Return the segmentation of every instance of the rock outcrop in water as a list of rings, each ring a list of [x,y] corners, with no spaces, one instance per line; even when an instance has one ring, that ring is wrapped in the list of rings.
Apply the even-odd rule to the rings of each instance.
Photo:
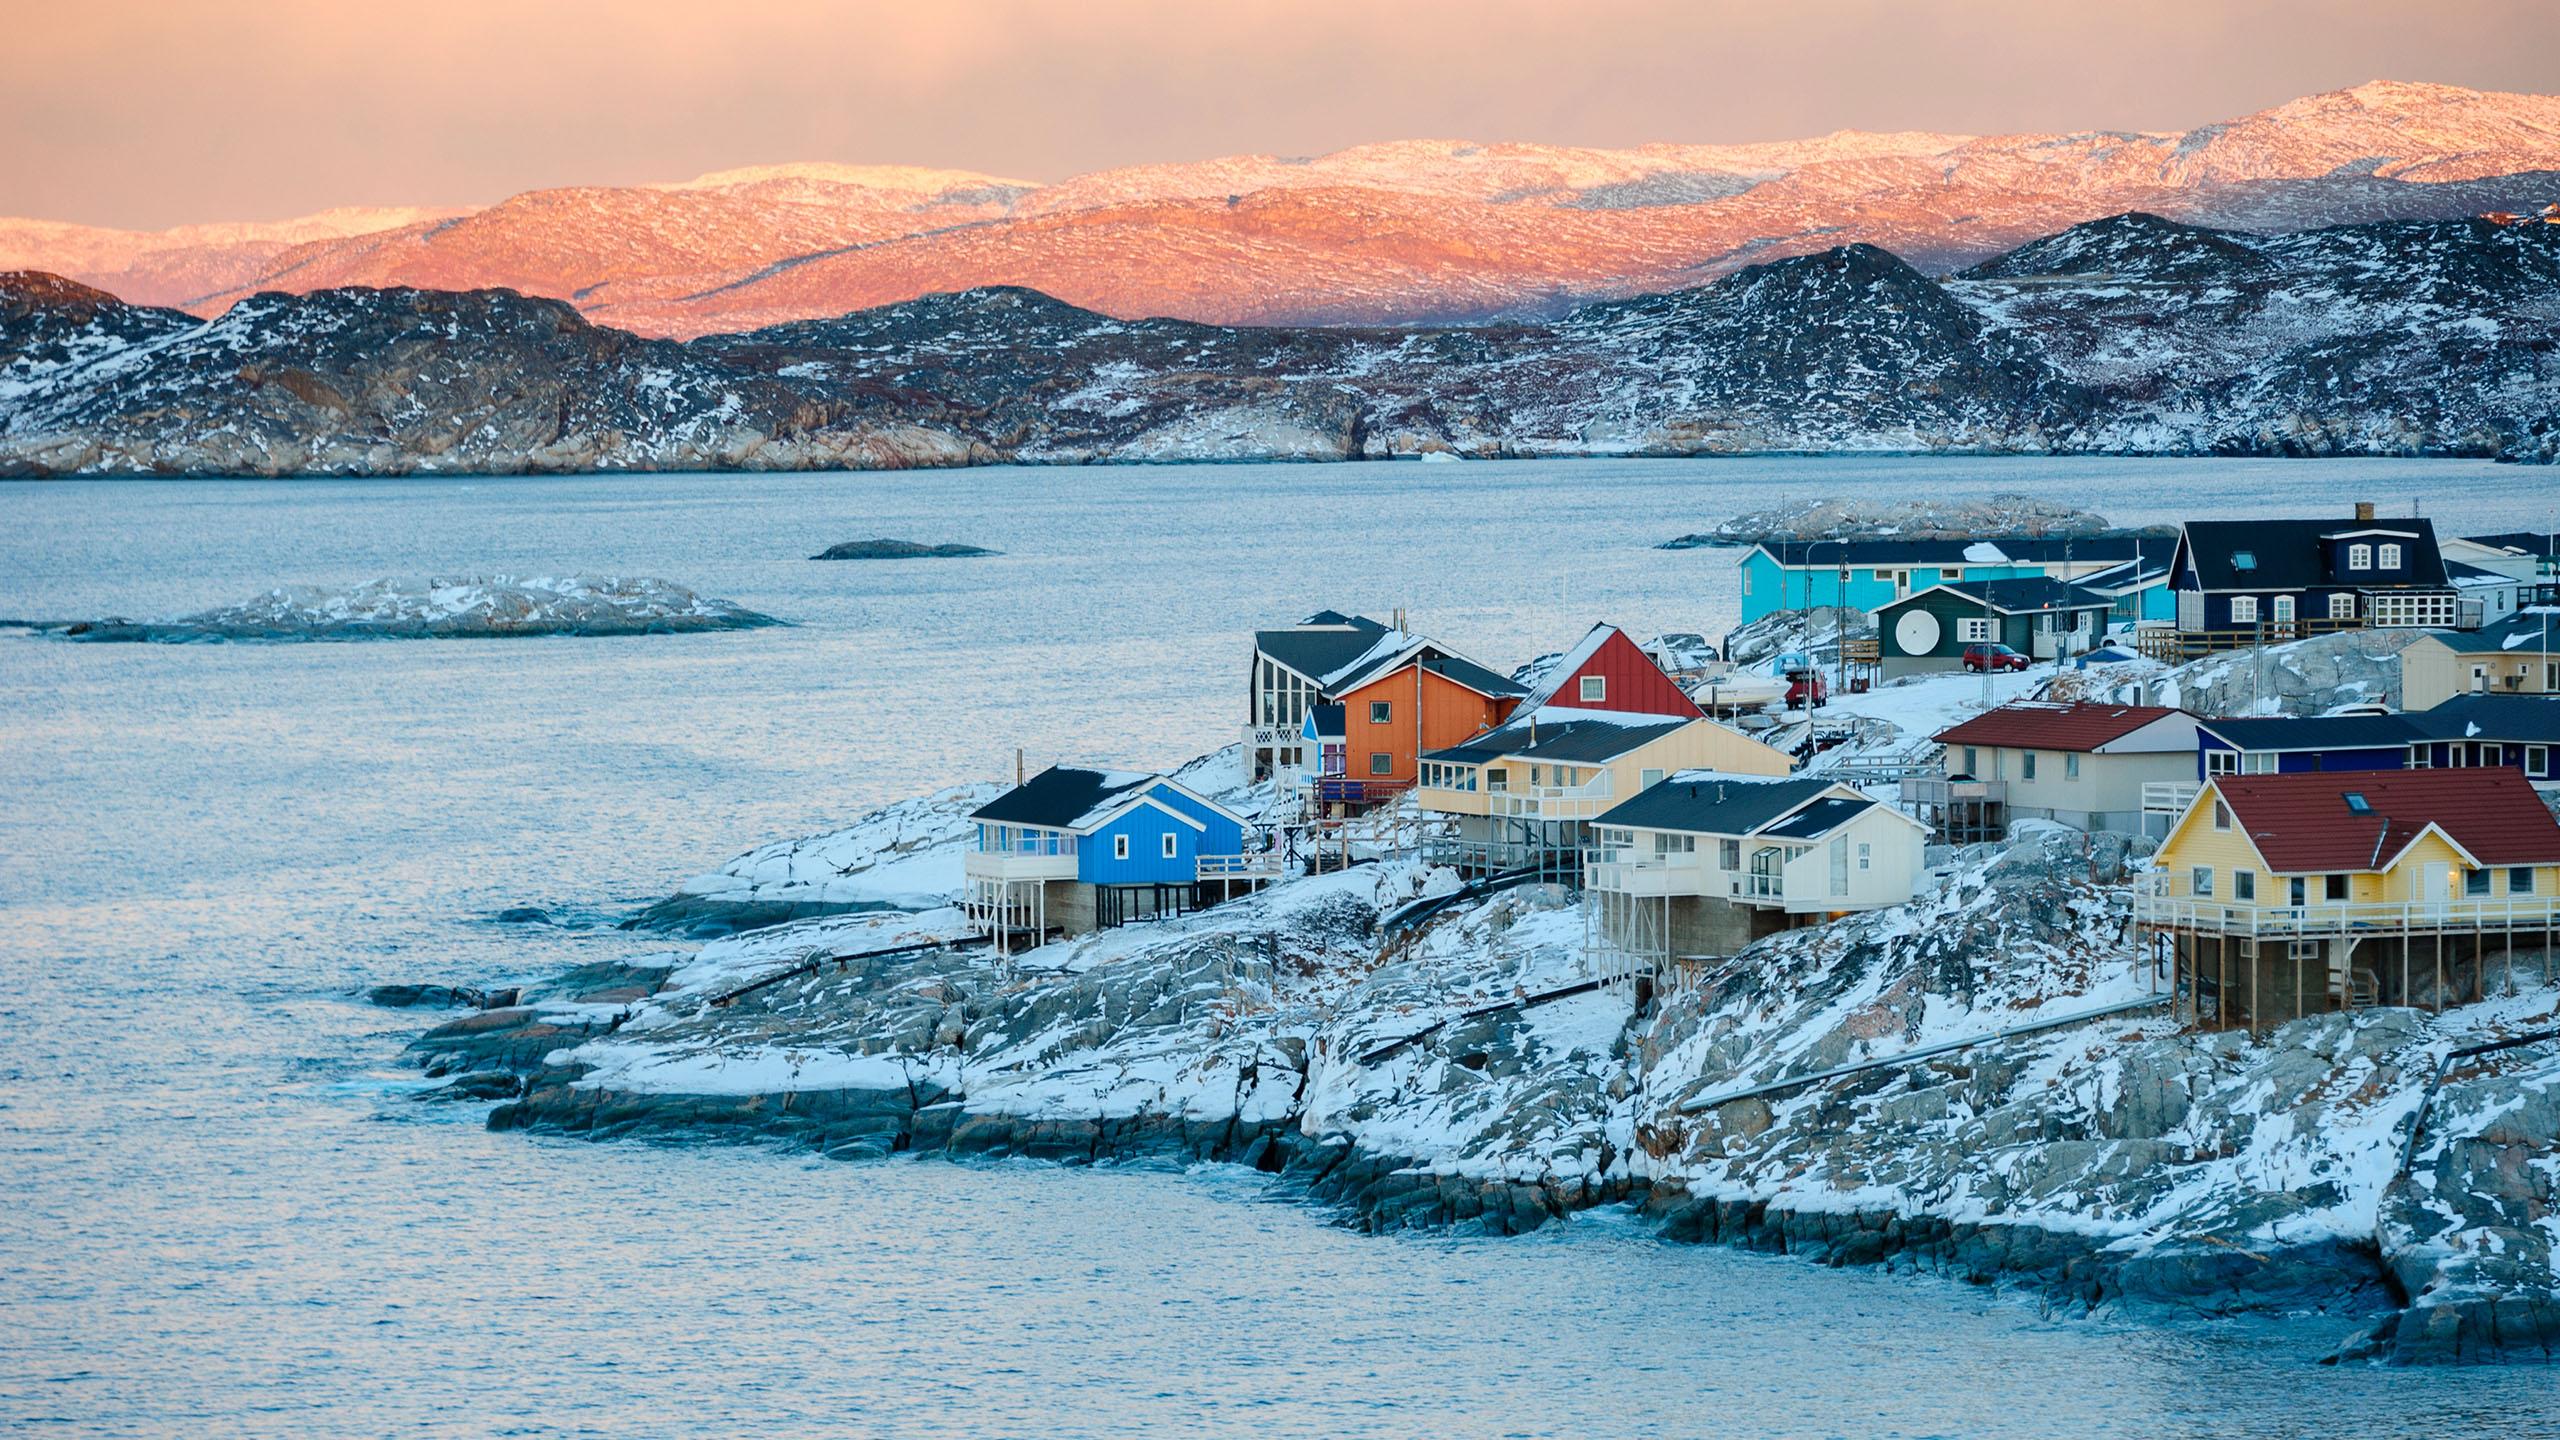
[[[1064,942],[1011,967],[950,943],[962,933],[952,910],[834,916],[719,939],[688,956],[594,969],[514,1008],[473,1013],[423,1037],[415,1053],[461,1097],[502,1099],[491,1125],[613,1137],[780,1139],[846,1158],[918,1153],[1022,1155],[1072,1163],[1151,1156],[1246,1163],[1373,1229],[1449,1224],[1511,1234],[1597,1204],[1631,1205],[1670,1236],[2027,1285],[2073,1304],[2204,1312],[2316,1309],[2337,1316],[2344,1354],[2411,1362],[2550,1357],[2560,1338],[2549,1216],[2560,1203],[2560,1072],[2549,1048],[2516,1050],[2455,1075],[2436,1100],[2409,1177],[2396,1175],[2399,1150],[2437,1053],[2464,1039],[2552,1022],[2547,954],[2490,955],[2486,1002],[2433,1017],[2399,1009],[2310,1018],[2261,1037],[2185,1033],[2137,1012],[1739,1099],[1731,1091],[2142,995],[2121,931],[2126,842],[2043,829],[1962,854],[1949,889],[1913,905],[1775,937],[1650,998],[1616,987],[1541,998],[1581,976],[1582,911],[1562,896],[1519,890],[1452,911],[1417,934],[1381,932],[1378,917],[1431,880],[1397,864],[1289,883],[1191,918]]]
[[[1935,280],[1882,249],[1857,244],[1745,268],[1701,288],[1581,305],[1553,319],[1443,328],[1247,328],[1107,317],[1022,288],[980,289],[677,344],[592,325],[566,304],[503,291],[339,290],[252,296],[215,321],[127,306],[49,276],[0,275],[0,474],[286,474],[854,468],[992,463],[1887,452],[2560,457],[2560,227],[2452,221],[2371,224],[2272,236],[2213,231],[2134,214],[2040,240],[1962,274]]]
[[[393,639],[461,639],[672,634],[755,628],[783,624],[777,619],[663,580],[615,577],[522,577],[500,576],[386,578],[347,589],[304,586],[278,588],[241,604],[166,619],[33,622],[36,629],[71,641],[180,643],[234,641],[281,642]]]
[[[816,560],[896,560],[926,558],[969,558],[994,556],[1001,552],[970,545],[953,543],[932,544],[898,539],[877,538],[841,542],[811,557]]]
[[[1981,500],[1927,498],[1888,503],[1827,498],[1797,500],[1731,517],[1705,531],[1685,534],[1662,543],[1658,548],[1746,547],[1766,542],[1864,539],[1977,540],[1985,536],[2084,537],[2133,533],[2112,528],[2102,515],[2056,500],[2019,494],[2000,494]]]

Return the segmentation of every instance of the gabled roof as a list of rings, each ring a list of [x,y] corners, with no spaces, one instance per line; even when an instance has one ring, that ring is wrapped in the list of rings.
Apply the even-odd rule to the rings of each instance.
[[[1952,593],[1971,603],[2005,615],[2072,612],[2110,607],[2110,597],[2042,576],[1986,581],[1944,582],[1878,608],[1885,610],[1905,608],[1929,594]]]
[[[2521,771],[2512,766],[2456,769],[2217,776],[2195,802],[2200,811],[2218,793],[2265,862],[2277,873],[2367,872],[2387,868],[2430,827],[2436,828],[2480,866],[2560,864],[2560,826]],[[2350,795],[2362,797],[2361,810],[2349,803]]]
[[[1585,674],[1613,643],[1631,658],[1630,667],[1642,667],[1634,676],[1620,676],[1635,681],[1633,696],[1623,684],[1608,700],[1613,703],[1657,706],[1642,713],[1668,718],[1689,719],[1702,714],[1692,698],[1663,670],[1658,659],[1647,653],[1613,623],[1601,622],[1592,626],[1580,642],[1553,662],[1536,670],[1520,710],[1528,712],[1552,705],[1581,713],[1585,708],[1576,696],[1565,693],[1566,684]],[[1593,710],[1607,710],[1608,701],[1588,706]]]
[[[2334,586],[2441,587],[2447,583],[2442,559],[2430,520],[2415,517],[2372,521],[2292,519],[2188,521],[2181,542],[2194,567],[2199,587],[2205,590],[2280,591]],[[2405,577],[2387,578],[2352,572],[2332,575],[2325,560],[2324,540],[2367,532],[2383,538],[2403,536],[2411,548]],[[2243,568],[2235,559],[2245,554],[2253,563]]]
[[[1165,777],[1149,772],[1111,772],[1053,765],[972,812],[972,820],[1063,829],[1074,828],[1088,815],[1102,811]]]
[[[2459,587],[2478,587],[2523,584],[2515,577],[2460,560],[2446,559],[2444,563],[2449,582]]]
[[[1371,651],[1390,628],[1369,618],[1325,610],[1310,616],[1295,627],[1259,630],[1255,634],[1256,651],[1312,681],[1321,682],[1324,676],[1354,662]]]
[[[2538,651],[2549,635],[2554,655],[2560,655],[2560,613],[2552,613],[2541,607],[2531,607],[2473,631],[2431,631],[2429,636],[2463,655],[2496,654],[2520,651]]]
[[[1798,810],[1835,787],[1835,781],[1814,777],[1773,778],[1732,776],[1716,772],[1682,772],[1625,800],[1594,820],[1593,825],[1666,830],[1703,834],[1748,835]]]
[[[2111,596],[2161,583],[2170,574],[2170,552],[2164,544],[2156,553],[2148,554],[2081,576],[2072,583],[2086,590]]]
[[[1702,719],[1562,708],[1524,709],[1503,724],[1459,745],[1425,753],[1420,759],[1460,763],[1478,763],[1508,757],[1561,763],[1604,764],[1691,724],[1712,723]]]
[[[2560,743],[2560,696],[2529,694],[2468,693],[2451,697],[2429,710],[2412,712],[2399,717],[2416,736],[2430,740],[2456,741],[2474,738],[2535,744]]]
[[[1309,707],[1306,719],[1302,725],[1302,734],[1308,734],[1320,739],[1340,739],[1346,736],[1343,705],[1318,703]]]
[[[2185,713],[2177,708],[2083,702],[2067,704],[2021,701],[1998,707],[1940,732],[1932,739],[1945,744],[2092,752],[2158,721]]]
[[[1522,697],[1527,693],[1525,686],[1432,642],[1411,637],[1400,637],[1411,642],[1399,648],[1382,648],[1329,677],[1319,677],[1328,693],[1344,696],[1415,665],[1491,699]]]
[[[1876,806],[1877,802],[1864,796],[1854,799],[1838,796],[1828,796],[1800,809],[1783,820],[1759,832],[1762,836],[1810,841],[1817,840]]]
[[[2473,543],[2495,549],[2508,550],[2545,559],[2555,558],[2554,535],[2542,532],[2501,532],[2501,533],[2460,537]]]
[[[2243,751],[2319,751],[2405,747],[2418,734],[2409,717],[2399,714],[2300,717],[2254,717],[2198,720],[2198,728]]]

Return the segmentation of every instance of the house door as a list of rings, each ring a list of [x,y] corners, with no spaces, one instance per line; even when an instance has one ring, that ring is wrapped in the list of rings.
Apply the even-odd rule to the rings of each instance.
[[[2428,910],[2441,910],[2450,899],[2452,882],[2450,866],[2447,862],[2431,861],[2422,867],[2419,905]]]
[[[2274,596],[2272,607],[2273,622],[2280,631],[2289,633],[2295,624],[2296,616],[2296,597],[2289,595]]]

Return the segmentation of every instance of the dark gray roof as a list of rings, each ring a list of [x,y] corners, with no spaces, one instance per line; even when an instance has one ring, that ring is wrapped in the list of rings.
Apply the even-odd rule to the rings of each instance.
[[[1363,657],[1388,630],[1388,626],[1362,616],[1345,616],[1327,609],[1307,618],[1302,628],[1260,630],[1255,633],[1256,650],[1314,681]]]
[[[1750,834],[1829,788],[1835,781],[1811,777],[1763,780],[1711,777],[1670,779],[1646,789],[1598,817],[1593,824],[1731,835]]]
[[[2507,549],[2547,559],[2555,557],[2553,535],[2541,532],[2502,532],[2494,534],[2461,537],[2474,543],[2494,548]]]
[[[2367,522],[2345,519],[2219,520],[2187,522],[2184,529],[2201,588],[2208,590],[2281,590],[2339,586],[2390,588],[2441,587],[2448,582],[2431,520],[2414,517],[2390,517]],[[2405,535],[2413,547],[2406,578],[2396,580],[2330,574],[2321,541],[2330,535],[2365,530]],[[2245,570],[2234,564],[2234,556],[2246,553],[2255,563]]]
[[[1999,562],[1966,560],[1966,552],[1976,545],[1994,545],[2015,562],[2042,563],[2067,559],[2086,563],[2129,561],[2147,553],[2165,561],[2175,546],[2174,536],[2030,537],[1989,535],[1968,540],[1898,539],[1767,541],[1761,546],[1782,564],[1793,567],[1905,565],[1950,566]]]
[[[1342,738],[1345,734],[1344,707],[1340,704],[1320,704],[1310,706],[1310,716],[1313,722],[1315,734],[1321,738]]]
[[[1950,582],[1932,588],[1957,593],[2003,614],[2030,614],[2110,608],[2112,601],[2106,596],[2042,576],[2001,580]],[[1928,591],[1879,607],[1884,610],[1907,606]]]
[[[2548,626],[2554,653],[2560,655],[2560,614],[2547,615],[2535,610],[2525,610],[2473,631],[2431,631],[2437,639],[2458,652],[2468,654],[2492,653],[2539,652]]]
[[[2458,740],[2470,738],[2528,743],[2560,743],[2560,697],[2540,695],[2478,693],[2455,696],[2426,711],[2410,712],[2403,717],[2417,734],[2431,740]]]
[[[2244,751],[2294,751],[2389,748],[2407,744],[2417,733],[2403,714],[2301,717],[2258,717],[2200,720],[2197,727]]]
[[[1374,656],[1357,670],[1338,675],[1327,687],[1331,693],[1346,694],[1402,667],[1399,662],[1419,645],[1422,667],[1491,697],[1513,697],[1526,695],[1526,688],[1509,678],[1454,653],[1434,642],[1418,640]]]
[[[1877,802],[1863,798],[1830,797],[1820,800],[1760,833],[1769,837],[1808,840],[1818,839],[1860,814],[1874,807]]]
[[[1526,696],[1526,687],[1505,676],[1458,655],[1444,654],[1422,661],[1423,668],[1444,676],[1457,683],[1492,697]]]
[[[1105,802],[1156,783],[1161,776],[1052,766],[974,811],[971,819],[990,822],[1064,828],[1073,826]]]
[[[1694,722],[1696,718],[1663,717],[1647,724],[1585,719],[1558,719],[1551,717],[1533,723],[1519,717],[1462,744],[1426,753],[1422,759],[1463,763],[1481,763],[1508,755],[1559,763],[1605,763]]]

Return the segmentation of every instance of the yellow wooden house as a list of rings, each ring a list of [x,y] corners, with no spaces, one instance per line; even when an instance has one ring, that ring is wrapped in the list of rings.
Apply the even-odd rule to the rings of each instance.
[[[2175,822],[2134,902],[2134,920],[2185,1015],[2211,1024],[2262,1027],[2310,1013],[2370,1004],[2443,1006],[2479,998],[2510,972],[2519,947],[2538,953],[2534,963],[2548,970],[2547,943],[2560,924],[2560,827],[2521,770],[2512,766],[2463,769],[2239,775],[2212,777]]]
[[[1432,859],[1473,871],[1502,871],[1534,865],[1555,868],[1558,880],[1579,883],[1581,849],[1589,840],[1590,822],[1619,803],[1683,770],[1709,770],[1741,775],[1784,776],[1794,768],[1791,756],[1710,719],[1547,706],[1523,713],[1462,744],[1422,754],[1417,801],[1426,818],[1441,820],[1450,837],[1432,848]]]

